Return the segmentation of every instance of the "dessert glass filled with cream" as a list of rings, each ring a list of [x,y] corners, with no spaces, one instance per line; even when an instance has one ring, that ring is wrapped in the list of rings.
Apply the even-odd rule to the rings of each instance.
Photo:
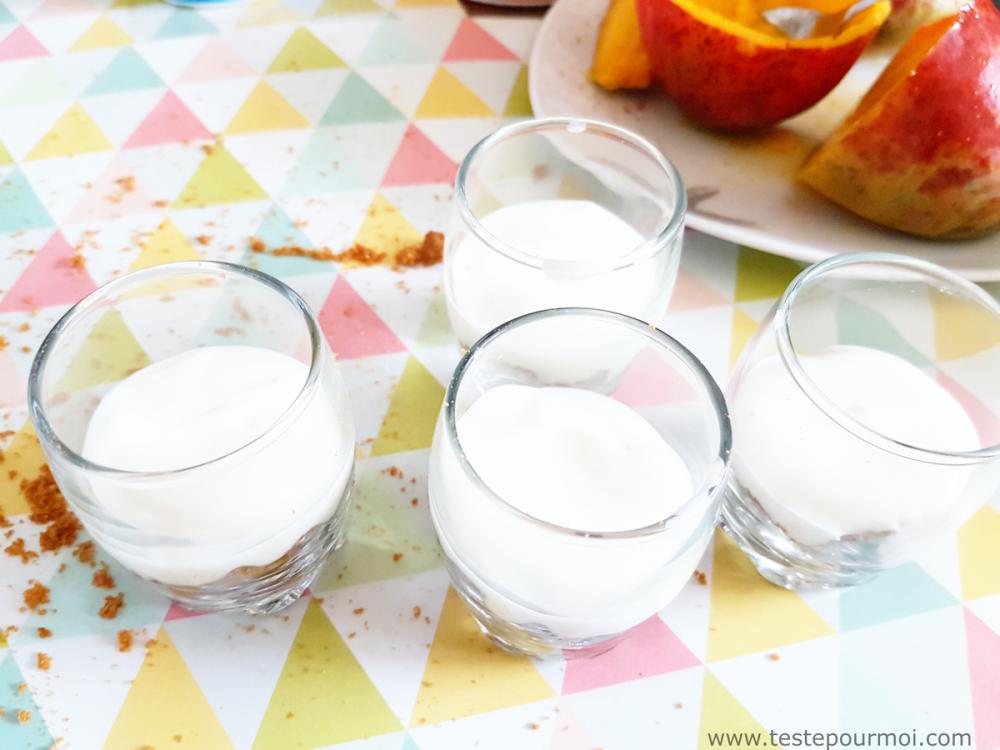
[[[747,346],[727,390],[734,435],[733,469],[723,512],[724,525],[768,580],[790,587],[844,586],[864,582],[882,570],[921,555],[940,536],[953,530],[1000,490],[1000,305],[980,288],[943,268],[903,256],[870,253],[838,256],[808,268],[794,280]]]
[[[33,364],[28,391],[32,418],[57,483],[88,532],[112,557],[186,606],[206,610],[274,611],[291,603],[306,589],[330,551],[343,542],[354,463],[355,435],[346,386],[313,314],[299,295],[278,280],[240,266],[208,261],[166,264],[115,279],[69,310],[46,337]]]
[[[721,392],[703,366],[677,342],[644,322],[611,312],[576,307],[531,313],[504,324],[473,345],[457,367],[446,394],[432,446],[429,469],[430,513],[455,586],[485,633],[507,650],[539,656],[558,651],[591,654],[612,647],[617,637],[664,609],[691,577],[710,540],[715,524],[729,456],[729,427]],[[596,375],[592,366],[605,340],[624,340],[632,354],[628,360]],[[562,368],[538,367],[536,342],[545,339],[553,358],[567,364]],[[581,333],[577,338],[564,336],[568,324]]]
[[[464,159],[457,174],[454,212],[445,247],[444,289],[449,317],[463,350],[498,325],[528,312],[559,307],[577,306],[611,310],[656,323],[665,313],[675,283],[681,251],[686,197],[680,177],[663,155],[644,138],[615,126],[581,119],[556,118],[524,121],[504,127],[477,144]],[[604,356],[626,359],[631,355],[610,338]]]

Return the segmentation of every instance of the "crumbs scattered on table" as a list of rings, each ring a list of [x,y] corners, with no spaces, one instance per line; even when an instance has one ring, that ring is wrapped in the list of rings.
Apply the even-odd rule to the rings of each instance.
[[[4,550],[5,554],[14,557],[19,557],[23,565],[39,557],[38,553],[34,551],[26,549],[24,538],[15,538]]]
[[[20,724],[24,724],[30,721],[32,716],[30,711],[26,709],[20,709],[17,713],[17,719]]]
[[[32,586],[25,590],[23,594],[23,599],[27,607],[32,610],[35,610],[42,605],[50,602],[49,593],[49,588],[39,582],[35,581]]]
[[[117,648],[119,652],[125,653],[130,652],[134,642],[133,634],[130,630],[124,629],[117,632]]]
[[[699,570],[695,570],[693,574],[693,578],[698,585],[707,586],[707,577],[705,573]]]
[[[116,584],[113,576],[111,575],[107,564],[102,563],[100,568],[95,571],[92,577],[92,585],[97,588],[108,589],[114,589]]]
[[[46,639],[52,637],[52,631],[45,627],[37,627],[37,633],[38,637],[42,639]]]
[[[52,661],[51,656],[43,652],[38,652],[36,655],[36,664],[38,669],[42,671],[47,671],[50,669]]]
[[[121,608],[125,607],[124,600],[124,594],[120,592],[114,596],[110,595],[105,597],[104,603],[98,613],[101,618],[110,620],[116,618]]]
[[[82,527],[79,521],[70,509],[56,483],[48,465],[44,465],[36,478],[32,480],[22,479],[20,486],[23,494],[29,505],[29,520],[45,527],[39,536],[39,546],[42,552],[56,551],[75,543]]]
[[[366,608],[362,607],[358,607],[353,610],[353,614],[356,615],[360,615],[364,613]]]
[[[212,237],[208,235],[204,234],[200,234],[195,238],[198,243],[203,246],[209,245],[212,241]]]
[[[420,618],[422,611],[420,606],[414,606],[412,610],[413,619],[416,620]]]
[[[402,553],[397,552],[392,554],[392,559],[394,563],[398,563],[403,557],[403,553]]]
[[[780,660],[780,655],[776,653],[770,653],[766,655],[766,657],[769,661],[771,661],[775,662]]]
[[[95,560],[95,544],[91,541],[85,541],[76,546],[73,552],[74,557],[80,562],[84,564],[88,564],[92,566],[96,565]]]

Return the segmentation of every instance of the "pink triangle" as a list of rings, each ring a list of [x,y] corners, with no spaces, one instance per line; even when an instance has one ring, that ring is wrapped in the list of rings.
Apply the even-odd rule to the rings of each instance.
[[[0,62],[48,55],[49,53],[41,44],[28,30],[25,26],[19,25],[5,38],[0,43]]]
[[[150,196],[136,183],[131,166],[120,160],[116,160],[110,165],[86,192],[65,222],[79,222],[101,220],[112,220],[156,210]]]
[[[75,250],[57,230],[42,248],[15,284],[0,301],[0,313],[31,310],[50,306],[74,304],[97,288],[85,268],[74,265]]]
[[[46,0],[35,12],[31,18],[45,18],[65,15],[94,9],[93,6],[85,0]]]
[[[669,306],[671,312],[725,305],[730,303],[720,294],[709,287],[689,271],[683,269],[679,270],[676,283]]]
[[[654,406],[696,400],[700,397],[697,392],[678,370],[672,367],[659,355],[650,349],[645,349],[634,358],[625,371],[611,397],[631,407]]]
[[[131,148],[214,138],[211,133],[176,95],[173,91],[167,91],[161,100],[137,128],[125,144],[123,148]]]
[[[405,346],[349,284],[343,276],[338,276],[328,297],[319,314],[320,325],[334,353],[341,359],[355,359],[384,354],[406,351]]]
[[[456,61],[519,60],[514,54],[470,18],[464,18],[461,23],[444,56],[443,60],[447,62]]]
[[[936,379],[962,406],[975,426],[984,446],[990,446],[1000,443],[1000,420],[989,407],[984,404],[960,384],[940,370],[936,370]]]
[[[436,183],[450,183],[454,181],[457,165],[446,155],[416,127],[410,124],[382,181],[382,186],[403,186]]]
[[[611,650],[597,657],[567,661],[562,691],[564,695],[607,686],[697,666],[700,662],[680,640],[674,635],[660,618],[654,615],[629,633],[624,640]]]
[[[205,612],[190,610],[183,607],[176,603],[172,602],[168,611],[164,619],[164,622],[168,622],[176,620],[180,620],[203,615],[208,613]]]
[[[600,746],[583,728],[567,706],[562,703],[557,714],[554,714],[553,719],[557,723],[553,732],[551,750],[580,750],[584,748],[595,748]]]
[[[190,83],[211,81],[242,77],[256,76],[257,72],[244,60],[227,45],[218,38],[212,38],[191,62],[179,78],[177,83]]]
[[[1000,747],[1000,637],[966,608],[965,617],[970,683],[977,748],[984,750]]]
[[[26,400],[26,381],[8,354],[0,352],[0,409],[22,406]]]

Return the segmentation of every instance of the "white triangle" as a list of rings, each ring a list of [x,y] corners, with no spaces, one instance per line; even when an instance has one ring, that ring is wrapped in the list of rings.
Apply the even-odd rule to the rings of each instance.
[[[250,229],[259,226],[270,207],[270,202],[266,200],[259,200],[207,206],[203,208],[187,209],[171,213],[171,218],[187,237],[196,237],[203,234],[212,238],[208,246],[194,245],[208,259],[238,262],[245,256]]]
[[[706,575],[706,585],[702,585],[693,577],[678,594],[658,615],[682,643],[702,662],[706,661],[708,644],[712,567],[714,543],[713,539],[695,570]]]
[[[840,630],[840,599],[839,592],[835,590],[818,590],[800,590],[796,592],[805,603],[809,606],[835,630]]]
[[[593,737],[596,746],[631,748],[698,748],[702,687],[705,673],[701,666],[566,696],[562,699],[578,722]]]
[[[257,27],[241,30],[237,33],[227,37],[227,43],[235,51],[252,67],[260,73],[264,73],[284,46],[292,29],[286,26],[278,27],[269,25],[261,27]]]
[[[482,713],[455,721],[443,722],[435,725],[411,729],[410,733],[420,750],[454,750],[458,748],[481,750],[550,750],[555,733],[559,730],[558,700],[549,699],[507,709]],[[623,746],[632,748],[653,747],[649,745]]]
[[[1000,637],[1000,593],[992,596],[983,597],[965,602],[965,606],[979,619],[989,627]]]
[[[355,419],[355,429],[359,451],[364,455],[370,453],[372,445],[379,431],[384,416],[388,408],[395,385],[399,382],[409,356],[406,352],[339,361],[339,368],[348,386]]]
[[[790,732],[807,730],[820,732],[837,731],[840,719],[840,648],[836,638],[823,638],[779,648],[769,654],[759,653],[714,663],[711,670],[728,691],[764,728]]]
[[[925,571],[957,599],[962,600],[962,590],[960,561],[957,546],[952,535],[947,535],[943,538],[938,539],[920,548],[914,560]]]
[[[4,554],[0,560],[0,579],[5,583],[0,588],[0,622],[4,627],[21,625],[31,614],[25,607],[23,592],[32,585],[33,580],[47,585],[59,566],[61,555],[43,554],[29,565],[22,563],[20,559]],[[43,528],[23,517],[23,524],[17,525],[17,535],[25,538],[30,550],[33,546],[30,542],[36,538]],[[0,447],[8,446],[12,436],[0,442]],[[16,643],[16,633],[13,637]]]
[[[495,112],[503,112],[522,64],[516,61],[474,61],[470,62],[448,62],[444,67],[448,70]]]
[[[0,139],[16,162],[21,162],[44,135],[67,110],[69,105],[67,101],[50,101],[27,106],[16,106],[5,107],[3,115],[0,119]]]
[[[375,194],[374,189],[366,190],[347,191],[329,195],[299,196],[282,198],[281,205],[289,217],[317,247],[328,247],[336,252],[346,249],[353,243]]]
[[[91,12],[59,16],[45,17],[37,19],[32,18],[29,25],[30,32],[51,54],[56,55],[67,51],[76,41],[100,16],[95,7]],[[23,19],[29,15],[23,12],[23,6],[22,2],[17,2],[16,8]],[[81,53],[73,52],[74,56]]]
[[[181,37],[145,41],[137,43],[134,48],[165,83],[172,83],[177,80],[207,43],[207,38],[200,36],[185,36]]]
[[[61,744],[68,748],[100,748],[111,728],[146,655],[145,642],[156,634],[147,631],[145,635],[136,632],[132,649],[123,653],[118,651],[116,636],[109,634],[39,641],[30,648],[20,649],[15,652],[18,665],[52,736],[62,737]],[[35,664],[38,651],[52,657],[49,672],[40,672]]]
[[[459,164],[471,148],[484,138],[499,128],[505,122],[500,118],[433,118],[418,120],[419,127],[437,147],[454,161]]]
[[[86,108],[91,117],[112,144],[120,147],[132,134],[159,102],[167,89],[157,87],[138,90],[97,95],[86,99]]]
[[[92,222],[72,224],[64,226],[64,235],[69,243],[84,257],[88,272],[95,281],[100,283],[126,273],[140,252],[140,248],[145,239],[160,223],[162,217],[156,213],[133,216],[125,216],[113,222],[100,220]]]
[[[444,388],[448,386],[460,357],[460,353],[457,341],[448,346],[429,348],[410,349],[414,355]]]
[[[350,283],[366,302],[378,311],[379,316],[398,337],[407,344],[415,342],[433,293],[432,288],[441,284],[441,267],[407,269],[403,274],[386,274],[382,268],[361,268],[351,271]]]
[[[137,181],[141,183],[153,201],[166,201],[168,206],[180,194],[206,155],[199,144],[172,143],[134,149],[127,149],[120,152],[121,158],[130,164],[133,170]]]
[[[258,82],[250,78],[237,78],[215,81],[177,84],[173,90],[210,132],[222,133]]]
[[[62,159],[49,159],[25,162],[20,166],[36,194],[55,221],[63,221],[88,190],[88,184],[95,182],[114,159],[114,152],[106,152],[80,154],[72,158],[72,168],[68,170],[66,161]]]
[[[250,748],[258,728],[256,718],[264,715],[309,601],[304,599],[285,610],[277,617],[238,615],[212,615],[192,617],[169,622],[165,625],[178,650],[235,747]]]
[[[438,617],[448,588],[447,575],[441,570],[324,593],[322,605],[341,636],[404,727],[409,723],[428,656],[428,646],[433,640]],[[420,615],[413,617],[414,607],[420,607]],[[358,608],[363,608],[363,614],[353,614]]]
[[[424,95],[438,67],[438,63],[409,63],[378,66],[366,66],[357,71],[380,93],[407,117],[412,118]]]
[[[286,181],[288,175],[300,159],[303,149],[311,136],[311,132],[307,130],[293,130],[295,131],[265,132],[226,136],[225,143],[227,150],[237,159],[264,190],[271,195],[277,195]]]
[[[108,15],[114,22],[134,39],[145,39],[153,36],[175,11],[168,3],[155,3],[142,7],[141,13],[132,8],[110,9]]]
[[[465,16],[465,12],[459,5],[450,7],[441,7],[429,6],[414,8],[396,8],[395,13],[403,22],[410,33],[421,40],[421,46],[437,59],[443,58],[462,20]]]
[[[514,15],[485,15],[476,17],[476,22],[490,34],[522,60],[527,61],[530,55],[537,31],[537,25],[531,22],[529,17]]]
[[[297,72],[273,74],[267,78],[276,90],[312,123],[318,123],[324,114],[350,72],[345,67]]]
[[[324,44],[350,65],[356,63],[383,20],[383,15],[367,14],[347,14],[318,19],[310,29]]]
[[[314,312],[320,310],[323,303],[327,298],[337,277],[336,265],[329,262],[316,262],[316,271],[312,273],[301,273],[281,278],[284,282],[298,293]]]
[[[729,358],[732,324],[732,309],[728,307],[710,308],[668,313],[661,324],[661,328],[689,349],[704,365],[723,388],[728,379]]]

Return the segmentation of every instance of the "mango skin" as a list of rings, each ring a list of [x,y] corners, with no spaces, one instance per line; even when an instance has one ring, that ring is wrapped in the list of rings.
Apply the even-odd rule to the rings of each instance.
[[[606,90],[629,89],[644,89],[649,87],[652,81],[650,61],[641,37],[635,0],[611,0],[600,29],[591,69],[588,75],[589,79]]]
[[[798,177],[823,196],[867,219],[910,234],[937,239],[964,239],[987,235],[1000,230],[1000,13],[990,0],[972,0],[954,20],[938,22],[951,25],[913,69],[874,101],[865,101],[805,164]],[[908,54],[905,45],[898,55]]]
[[[831,91],[855,63],[876,33],[877,28],[846,42],[828,47],[797,46],[792,39],[785,43],[765,46],[704,22],[673,0],[637,0],[640,30],[652,63],[653,76],[684,113],[702,126],[728,132],[748,132],[772,126],[809,108]]]

